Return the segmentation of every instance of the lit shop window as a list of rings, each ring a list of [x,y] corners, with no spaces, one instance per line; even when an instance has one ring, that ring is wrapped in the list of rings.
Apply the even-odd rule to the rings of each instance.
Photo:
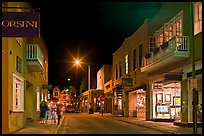
[[[128,74],[128,54],[126,54],[125,57],[125,74]]]
[[[197,33],[202,32],[202,2],[196,2],[194,5],[194,35],[199,34]]]
[[[13,111],[15,112],[24,111],[24,79],[19,77],[20,76],[18,76],[14,74],[13,75]]]
[[[118,110],[121,110],[122,108],[122,98],[120,96],[118,99]]]
[[[156,47],[160,47],[158,46],[162,45],[163,41],[163,32],[161,30],[161,32],[156,38]]]

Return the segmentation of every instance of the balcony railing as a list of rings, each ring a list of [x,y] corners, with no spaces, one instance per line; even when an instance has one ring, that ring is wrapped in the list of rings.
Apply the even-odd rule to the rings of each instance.
[[[28,44],[26,50],[26,58],[27,64],[31,70],[31,71],[38,72],[42,72],[44,69],[44,60],[43,55],[38,45],[39,44]]]
[[[176,36],[174,37],[168,41],[162,44],[160,47],[156,48],[148,54],[147,54],[143,57],[142,66],[142,72],[149,71],[149,72],[152,71],[158,66],[160,67],[161,66],[168,63],[168,64],[175,63],[175,62],[185,58],[188,57],[189,57],[189,38],[188,36],[184,36],[178,37],[180,36]],[[159,63],[156,67],[155,63],[156,64]],[[154,68],[151,66],[154,65]]]

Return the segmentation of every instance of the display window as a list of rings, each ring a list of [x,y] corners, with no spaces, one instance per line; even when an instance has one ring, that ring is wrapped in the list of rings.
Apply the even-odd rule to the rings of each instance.
[[[23,112],[24,110],[24,79],[20,77],[13,73],[13,112]]]
[[[165,85],[161,83],[157,84],[153,83],[152,85],[152,89],[153,95],[152,99],[153,103],[153,118],[156,119],[171,119],[180,120],[181,102],[181,83],[179,82],[173,82],[175,83],[165,84]]]
[[[141,114],[139,115],[144,117],[146,112],[146,93],[143,89],[139,89],[138,91],[137,89],[136,102],[136,106],[137,114]]]

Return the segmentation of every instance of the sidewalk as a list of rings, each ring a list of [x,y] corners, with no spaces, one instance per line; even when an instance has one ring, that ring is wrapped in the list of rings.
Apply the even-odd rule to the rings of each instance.
[[[47,123],[43,124],[40,123],[40,121],[32,121],[27,123],[25,127],[26,128],[23,128],[17,131],[12,133],[13,134],[57,134],[57,132],[62,123],[64,119],[64,117],[63,115],[61,121],[60,125],[57,125],[55,122],[55,124],[50,121],[52,120],[48,120]]]
[[[103,114],[98,113],[100,114],[95,114],[93,115],[104,117],[110,118],[125,122],[129,123],[143,127],[150,129],[157,130],[161,132],[164,132],[166,134],[193,134],[193,128],[191,127],[184,127],[173,125],[173,122],[161,122],[147,121],[143,118],[129,117],[116,117],[111,114],[106,113],[102,115]],[[198,127],[197,130],[198,134],[202,134],[202,127]]]

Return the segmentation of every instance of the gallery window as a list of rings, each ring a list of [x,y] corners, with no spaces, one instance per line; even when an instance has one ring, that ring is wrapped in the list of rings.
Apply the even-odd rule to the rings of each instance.
[[[153,118],[158,119],[173,119],[177,121],[179,121],[181,118],[181,82],[172,82],[174,83],[166,84],[165,85],[162,83],[156,83],[152,84],[153,98],[152,100],[153,104]]]
[[[13,74],[13,111],[16,112],[20,112],[24,111],[24,79],[20,77],[15,74]]]
[[[194,33],[195,35],[199,33],[200,32],[202,32],[202,2],[196,2],[194,5]]]

